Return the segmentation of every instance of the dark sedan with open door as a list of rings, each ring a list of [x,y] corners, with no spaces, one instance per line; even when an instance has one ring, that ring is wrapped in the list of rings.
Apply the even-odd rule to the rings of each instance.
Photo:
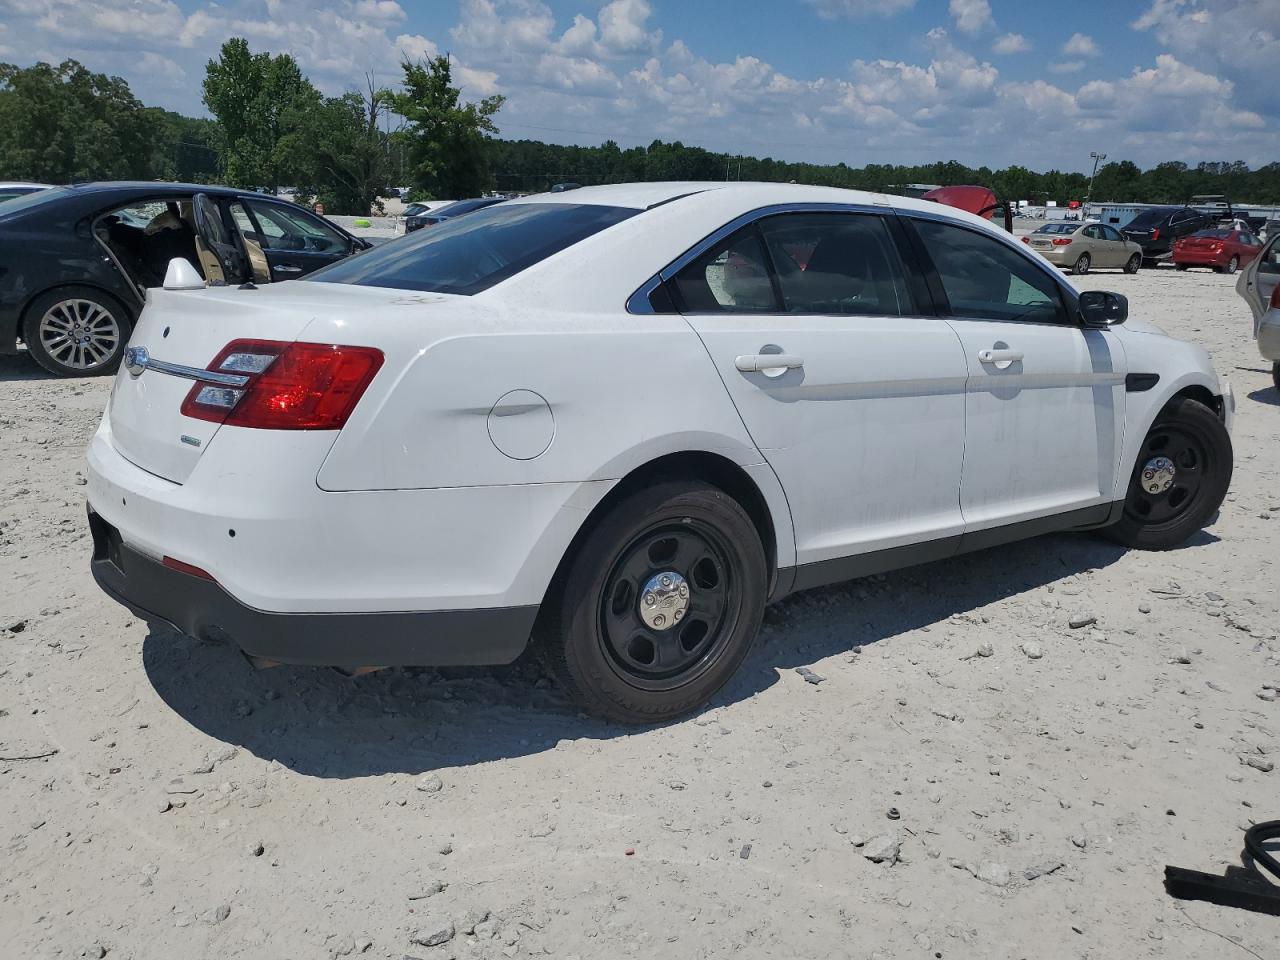
[[[368,247],[368,243],[297,205],[257,193],[210,186],[146,182],[107,182],[53,188],[7,201],[0,209],[0,354],[15,354],[20,339],[40,366],[60,376],[86,376],[109,373],[117,367],[148,288],[161,286],[172,259],[185,258],[208,283],[269,282],[297,278]],[[226,244],[200,240],[200,236],[228,240]]]

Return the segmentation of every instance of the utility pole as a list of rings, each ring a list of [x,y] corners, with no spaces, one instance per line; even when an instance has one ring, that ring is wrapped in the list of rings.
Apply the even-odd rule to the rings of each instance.
[[[1094,181],[1099,163],[1107,158],[1106,153],[1091,152],[1090,156],[1094,160],[1093,171],[1091,175],[1088,193],[1086,199],[1086,207],[1092,203],[1092,196]],[[1086,210],[1085,216],[1089,215]]]

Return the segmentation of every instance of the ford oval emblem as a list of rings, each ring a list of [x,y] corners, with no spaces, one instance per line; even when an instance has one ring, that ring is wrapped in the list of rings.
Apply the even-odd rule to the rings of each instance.
[[[136,377],[140,376],[147,367],[150,361],[149,352],[145,347],[135,346],[126,347],[123,359],[124,366],[131,376]]]

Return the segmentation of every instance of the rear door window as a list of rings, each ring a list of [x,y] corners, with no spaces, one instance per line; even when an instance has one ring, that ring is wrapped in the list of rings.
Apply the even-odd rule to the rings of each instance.
[[[970,229],[930,220],[914,220],[914,225],[937,271],[952,316],[982,319],[1056,323],[1068,323],[1068,317],[1058,285],[1048,273],[1025,255],[994,238]]]
[[[765,248],[757,227],[753,224],[737,232],[713,246],[683,268],[672,280],[682,313],[778,313],[780,308]]]
[[[881,217],[869,214],[817,213],[779,215],[761,220],[761,232],[775,269],[784,312],[792,313],[899,316],[909,312],[904,271],[888,229]]]
[[[567,203],[501,203],[458,217],[339,262],[314,273],[306,280],[467,295],[479,293],[543,260],[640,212],[633,208]]]

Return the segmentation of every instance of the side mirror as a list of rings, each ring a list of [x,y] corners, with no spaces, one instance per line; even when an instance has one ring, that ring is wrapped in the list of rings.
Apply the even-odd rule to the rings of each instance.
[[[1121,324],[1128,318],[1128,302],[1127,297],[1118,293],[1101,291],[1084,291],[1079,294],[1078,309],[1081,320],[1085,327],[1105,328]]]

